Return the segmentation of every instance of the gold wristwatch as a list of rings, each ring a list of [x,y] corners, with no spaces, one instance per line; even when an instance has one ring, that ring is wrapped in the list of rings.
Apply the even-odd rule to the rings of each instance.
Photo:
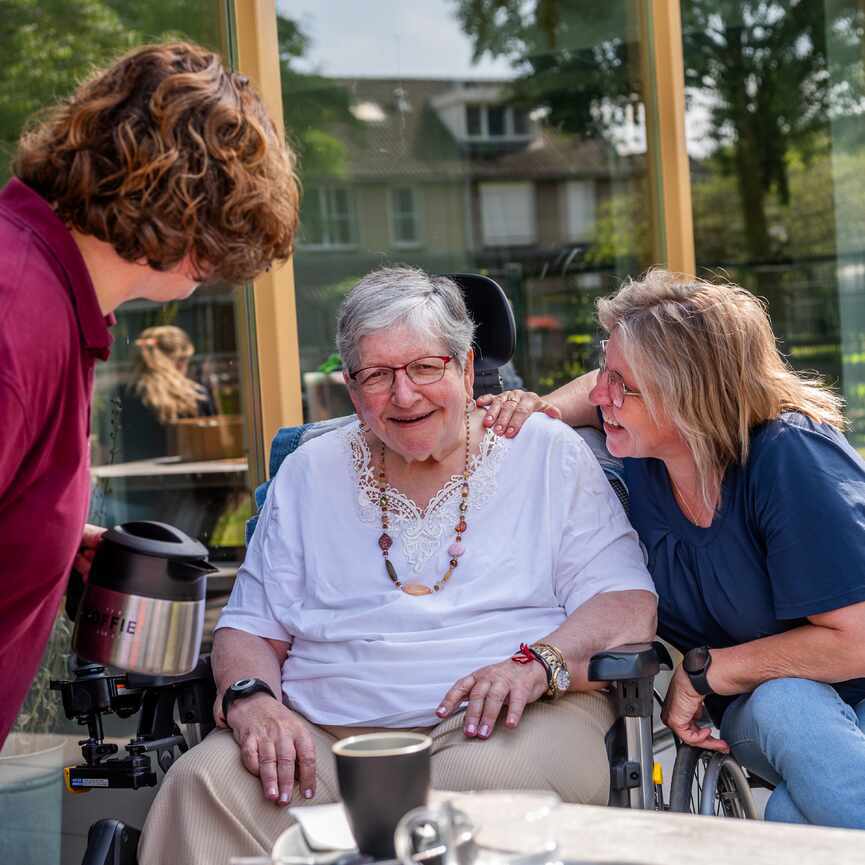
[[[548,671],[548,689],[544,696],[554,700],[561,696],[569,689],[571,682],[570,675],[562,652],[556,647],[547,643],[538,642],[532,644],[529,648],[539,659]]]

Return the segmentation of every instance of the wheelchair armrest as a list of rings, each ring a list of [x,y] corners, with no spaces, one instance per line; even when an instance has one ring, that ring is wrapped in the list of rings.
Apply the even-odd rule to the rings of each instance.
[[[81,865],[137,865],[137,849],[140,836],[140,831],[118,820],[104,819],[93,824],[88,833],[87,846]]]
[[[624,681],[642,679],[653,679],[663,666],[672,670],[672,661],[666,647],[661,643],[657,641],[651,643],[630,644],[613,648],[597,653],[591,657],[588,669],[588,681],[603,682]]]

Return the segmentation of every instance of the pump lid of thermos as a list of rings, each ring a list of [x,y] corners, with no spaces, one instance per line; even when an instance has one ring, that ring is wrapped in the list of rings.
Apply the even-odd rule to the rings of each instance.
[[[103,536],[103,542],[108,541],[134,552],[174,561],[197,561],[208,558],[208,550],[204,545],[173,526],[155,521],[132,521],[111,528]]]

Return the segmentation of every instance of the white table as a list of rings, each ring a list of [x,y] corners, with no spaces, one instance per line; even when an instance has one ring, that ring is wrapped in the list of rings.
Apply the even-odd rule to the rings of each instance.
[[[865,862],[865,831],[858,831],[728,819],[578,805],[562,805],[556,814],[557,832],[562,858],[607,863],[627,863],[631,865],[791,865],[842,865]]]

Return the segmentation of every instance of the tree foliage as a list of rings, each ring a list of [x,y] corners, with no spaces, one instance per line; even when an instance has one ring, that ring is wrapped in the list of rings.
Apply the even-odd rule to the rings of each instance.
[[[346,151],[342,140],[329,132],[339,125],[348,135],[357,130],[359,125],[350,111],[351,99],[347,87],[333,79],[297,70],[297,62],[303,58],[309,48],[309,40],[296,22],[279,15],[277,19],[284,121],[289,139],[300,157],[301,175],[306,178],[339,176],[345,172]]]
[[[512,84],[511,99],[527,108],[545,107],[548,111],[548,122],[563,131],[586,135],[606,135],[612,124],[621,120],[624,108],[640,100],[639,59],[636,34],[624,3],[593,4],[588,15],[586,5],[565,0],[534,0],[534,4],[519,0],[457,0],[456,13],[462,27],[472,40],[474,61],[478,61],[485,55],[510,58],[518,75]]]
[[[0,185],[8,177],[8,165],[25,121],[44,107],[65,96],[93,70],[136,44],[169,39],[190,39],[219,51],[222,46],[221,5],[210,0],[0,0],[0,143]],[[304,174],[339,174],[343,168],[345,153],[341,141],[322,130],[338,122],[350,128],[355,122],[349,110],[350,100],[347,89],[332,80],[299,71],[294,67],[308,49],[308,40],[295,21],[282,17],[277,19],[286,129],[301,157]]]
[[[859,0],[786,0],[691,0],[681,3],[686,83],[689,101],[706,115],[705,143],[714,149],[712,168],[735,179],[744,222],[743,247],[751,259],[769,258],[775,245],[769,215],[773,196],[782,206],[790,203],[790,153],[807,163],[825,142],[830,117],[862,114],[864,97],[862,48],[865,31],[865,10]],[[475,58],[488,54],[510,57],[519,75],[513,85],[514,99],[548,110],[548,122],[570,133],[611,138],[627,106],[643,100],[636,22],[636,3],[623,2],[587,5],[566,0],[456,0],[457,16],[473,42]]]
[[[100,0],[0,0],[0,147],[3,164],[9,160],[25,120],[40,108],[68,94],[89,71],[116,53],[134,44],[134,35],[122,22],[114,10]],[[0,167],[0,177],[6,167]]]
[[[188,38],[215,49],[219,48],[220,22],[215,13],[218,7],[211,0],[41,0],[0,0],[0,126],[0,182],[5,181],[9,161],[22,128],[29,117],[68,94],[92,71],[137,44],[173,38]]]

